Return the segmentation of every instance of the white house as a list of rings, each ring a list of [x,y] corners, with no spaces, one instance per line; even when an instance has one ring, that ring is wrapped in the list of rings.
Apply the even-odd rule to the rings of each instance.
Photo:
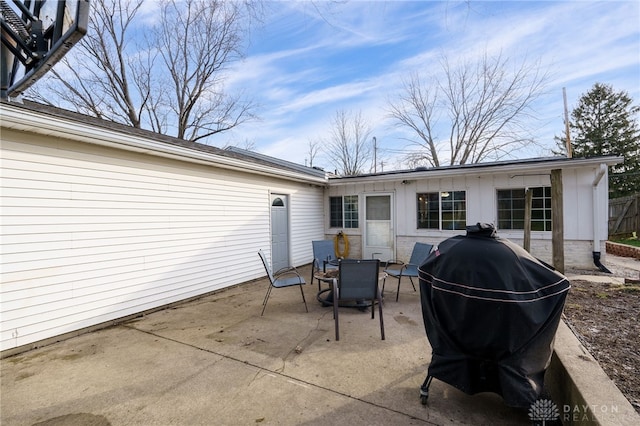
[[[334,237],[341,230],[349,237],[352,257],[407,258],[414,241],[438,242],[463,231],[465,223],[496,222],[501,236],[520,242],[523,236],[518,205],[523,188],[534,188],[535,225],[532,234],[532,253],[548,261],[551,238],[547,208],[550,169],[561,169],[564,192],[564,230],[567,266],[593,267],[591,252],[603,251],[607,233],[607,166],[620,162],[622,158],[576,159],[555,158],[375,174],[355,177],[328,178],[324,172],[242,150],[224,150],[180,140],[33,103],[0,103],[1,130],[2,280],[0,288],[1,350],[4,355],[162,306],[264,276],[257,251],[264,248],[276,269],[287,264],[298,266],[312,262],[312,240]]]
[[[408,259],[414,242],[421,241],[436,244],[456,234],[464,234],[466,225],[482,222],[495,224],[500,236],[522,245],[524,237],[525,190],[530,189],[533,195],[531,215],[531,254],[552,265],[552,235],[551,170],[561,170],[563,194],[563,230],[565,266],[579,268],[595,268],[594,255],[604,255],[608,229],[608,190],[607,167],[622,162],[622,157],[578,158],[553,157],[383,173],[361,176],[329,178],[328,197],[325,197],[325,232],[329,235],[343,231],[349,241],[350,256]]]
[[[1,346],[2,351],[70,333],[266,275],[256,251],[263,249],[271,256],[274,267],[306,264],[312,257],[311,240],[324,238],[322,202],[327,179],[322,171],[280,162],[269,162],[212,147],[197,145],[38,105],[0,104],[2,130],[1,177],[2,220]]]

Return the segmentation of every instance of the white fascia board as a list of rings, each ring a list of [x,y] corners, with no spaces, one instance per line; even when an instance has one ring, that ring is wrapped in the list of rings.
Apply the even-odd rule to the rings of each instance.
[[[279,168],[196,150],[189,148],[156,141],[138,136],[107,129],[56,116],[47,115],[22,108],[14,108],[6,104],[0,104],[0,122],[2,127],[48,136],[54,136],[81,142],[153,155],[244,172],[268,176],[276,176],[291,180],[324,186],[328,183],[325,177],[316,177]]]
[[[611,166],[624,162],[624,158],[619,156],[606,156],[608,157],[571,159],[557,159],[553,158],[534,160],[527,162],[517,160],[513,163],[502,163],[498,164],[482,163],[465,167],[457,167],[415,171],[410,171],[394,173],[361,176],[329,178],[329,186],[338,186],[359,183],[429,179],[435,179],[451,177],[492,175],[498,173],[514,176],[550,174],[552,169],[570,169],[590,167],[597,169],[602,165]]]

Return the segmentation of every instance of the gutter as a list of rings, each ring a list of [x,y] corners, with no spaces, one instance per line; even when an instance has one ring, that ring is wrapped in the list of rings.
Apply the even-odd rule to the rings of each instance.
[[[511,177],[532,175],[549,174],[552,168],[559,168],[568,170],[573,168],[596,167],[600,165],[612,166],[620,163],[625,159],[620,156],[604,156],[606,157],[582,158],[550,157],[497,162],[477,163],[464,165],[446,166],[426,169],[422,168],[411,170],[404,170],[353,176],[343,176],[329,177],[329,186],[336,186],[349,185],[359,183],[399,182],[421,179],[451,177],[492,175],[496,173],[508,173]]]
[[[603,176],[605,175],[607,168],[605,164],[600,164],[600,166],[595,177],[592,185],[593,203],[593,233],[594,237],[593,242],[593,263],[598,267],[601,272],[610,273],[612,272],[600,262],[601,255],[600,248],[600,240],[598,234],[599,225],[598,204],[599,199],[598,194],[598,186]]]

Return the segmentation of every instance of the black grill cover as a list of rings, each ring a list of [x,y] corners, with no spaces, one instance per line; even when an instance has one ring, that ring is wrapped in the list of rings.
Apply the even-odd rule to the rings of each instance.
[[[533,257],[521,247],[497,236],[492,224],[479,224],[467,227],[466,236],[456,236],[443,241],[419,268],[422,311],[427,336],[432,348],[432,357],[428,371],[429,375],[453,386],[470,395],[485,391],[500,394],[508,406],[527,408],[541,395],[545,371],[551,359],[555,334],[560,320],[570,283],[562,274]]]

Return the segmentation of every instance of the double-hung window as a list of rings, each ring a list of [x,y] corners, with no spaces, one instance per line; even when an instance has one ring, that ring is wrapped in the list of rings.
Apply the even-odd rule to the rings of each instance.
[[[446,191],[442,192],[417,193],[417,228],[422,229],[463,230],[466,228],[466,191]]]
[[[329,198],[330,206],[330,227],[349,228],[359,228],[358,213],[358,195],[350,195],[348,196],[334,196]]]
[[[526,191],[524,188],[497,190],[497,205],[498,229],[516,229],[520,230],[524,229],[524,222],[526,203],[525,199]],[[536,188],[529,188],[532,192],[531,225],[531,231],[551,231],[552,220],[551,217],[551,187],[538,187]]]

